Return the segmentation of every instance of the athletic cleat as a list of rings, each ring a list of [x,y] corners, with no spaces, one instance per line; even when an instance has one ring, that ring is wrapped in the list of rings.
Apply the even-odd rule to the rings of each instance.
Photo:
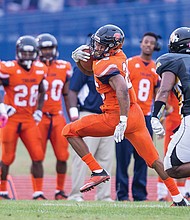
[[[7,195],[9,194],[0,194],[0,200],[11,200],[11,198]]]
[[[80,192],[83,192],[81,193],[89,191],[92,189],[94,189],[95,186],[99,185],[99,184],[110,180],[110,177],[108,173],[104,170],[100,173],[98,173],[92,172],[91,177],[85,185],[80,188]]]
[[[189,202],[190,200],[190,193],[186,193],[185,196],[185,197]]]
[[[65,192],[61,190],[62,191],[57,192],[55,195],[55,200],[65,200],[69,197],[65,194]]]
[[[33,200],[47,200],[47,198],[44,198],[46,197],[42,194],[41,194],[37,196],[35,196],[34,195]]]
[[[190,206],[189,202],[184,198],[184,199],[181,200],[183,201],[176,203],[177,202],[172,202],[174,203],[170,206]]]

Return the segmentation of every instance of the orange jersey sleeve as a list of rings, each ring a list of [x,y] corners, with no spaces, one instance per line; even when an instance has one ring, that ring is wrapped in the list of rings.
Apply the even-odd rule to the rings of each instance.
[[[132,85],[128,76],[128,72],[125,54],[120,50],[116,55],[104,58],[99,61],[94,61],[93,64],[93,68],[95,80],[96,88],[97,90],[101,95],[103,99],[103,103],[102,108],[101,106],[102,111],[109,110],[119,110],[119,105],[118,101],[116,97],[116,93],[109,84],[109,78],[114,72],[120,74],[125,78],[127,86],[128,86],[129,90],[130,101],[131,103],[136,102],[136,96],[132,87]]]
[[[4,87],[5,91],[5,95],[4,100],[5,104],[8,104],[12,106],[16,109],[16,113],[24,115],[22,116],[24,117],[28,117],[25,115],[32,115],[37,105],[38,93],[39,85],[44,78],[47,72],[47,67],[42,63],[37,61],[33,62],[31,69],[28,72],[24,69],[19,65],[18,65],[17,61],[8,61],[6,62],[1,62],[0,67],[0,78],[8,78],[9,82],[8,86]]]
[[[48,67],[48,71],[46,79],[44,80],[45,82],[46,92],[44,105],[42,110],[44,111],[42,112],[47,112],[53,114],[57,114],[62,111],[62,98],[61,100],[62,95],[62,91],[67,80],[71,77],[72,73],[72,68],[70,63],[66,61],[60,60],[56,60],[49,66]]]
[[[155,63],[152,59],[150,62],[146,62],[141,59],[140,56],[134,56],[136,57],[129,58],[128,61],[129,77],[131,81],[135,91],[137,98],[137,102],[140,106],[145,116],[146,115],[150,115],[151,113],[152,103],[154,98],[155,90],[156,87],[159,87],[159,77],[156,73],[155,67]]]

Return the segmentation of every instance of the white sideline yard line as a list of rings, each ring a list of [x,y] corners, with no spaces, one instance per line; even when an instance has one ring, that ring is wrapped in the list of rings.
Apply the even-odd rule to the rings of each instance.
[[[60,204],[54,203],[45,203],[41,205],[46,206],[59,206],[76,207],[107,207],[113,207],[132,208],[156,208],[167,208],[165,207],[171,208],[170,205],[170,203],[154,204],[125,204],[114,204],[116,203],[109,204],[105,203],[95,204],[92,202],[91,204],[89,203],[81,202],[75,203],[58,203]]]

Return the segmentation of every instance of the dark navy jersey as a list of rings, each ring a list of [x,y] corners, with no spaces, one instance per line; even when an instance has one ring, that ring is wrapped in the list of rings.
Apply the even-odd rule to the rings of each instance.
[[[181,114],[185,115],[183,116],[190,115],[190,55],[186,54],[168,53],[159,57],[156,62],[156,71],[162,78],[162,73],[168,71],[173,73],[176,77],[176,82],[174,86],[173,90],[179,101],[179,105],[181,109]]]
[[[88,76],[84,74],[80,71],[78,67],[75,67],[73,71],[73,75],[70,80],[70,84],[69,89],[74,91],[78,93],[78,102],[79,110],[82,111],[88,111],[94,113],[101,113],[101,111],[100,106],[103,104],[102,99],[100,95],[96,90],[94,79],[94,76]]]

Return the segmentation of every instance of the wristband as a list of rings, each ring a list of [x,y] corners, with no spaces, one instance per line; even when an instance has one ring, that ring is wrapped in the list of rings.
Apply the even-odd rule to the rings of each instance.
[[[73,119],[77,119],[79,117],[78,108],[76,107],[71,107],[69,110],[70,117]]]
[[[126,117],[128,116],[122,115],[120,117],[120,122],[126,122],[128,118]]]
[[[166,104],[167,103],[165,103],[161,101],[155,101],[154,105],[153,114],[152,112],[152,117],[155,117],[159,119],[162,117]]]
[[[4,103],[0,103],[0,112],[3,114],[7,114],[7,111],[6,111]]]

